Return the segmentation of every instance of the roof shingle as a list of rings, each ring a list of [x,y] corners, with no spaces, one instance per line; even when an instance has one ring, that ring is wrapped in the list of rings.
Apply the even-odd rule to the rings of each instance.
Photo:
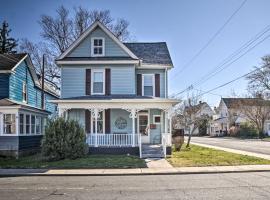
[[[15,65],[28,54],[24,53],[20,53],[18,54],[0,54],[0,70],[12,70]]]

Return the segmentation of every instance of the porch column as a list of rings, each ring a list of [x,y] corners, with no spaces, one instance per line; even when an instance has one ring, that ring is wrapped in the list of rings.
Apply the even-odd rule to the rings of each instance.
[[[95,109],[91,110],[92,117],[95,119],[95,147],[99,146],[98,145],[97,140],[97,120],[99,116],[99,109],[97,108],[93,108]]]
[[[132,136],[133,134],[132,146],[135,147],[135,119],[137,118],[137,114],[136,109],[132,109],[130,114],[132,119]]]
[[[18,111],[15,115],[15,121],[16,131],[16,135],[19,135],[19,114]]]
[[[0,112],[0,135],[3,134],[3,113]]]
[[[165,119],[165,123],[164,128],[165,126],[164,131],[165,135],[168,131],[168,120],[167,116],[168,114],[166,110],[164,113],[165,117],[164,115]]]

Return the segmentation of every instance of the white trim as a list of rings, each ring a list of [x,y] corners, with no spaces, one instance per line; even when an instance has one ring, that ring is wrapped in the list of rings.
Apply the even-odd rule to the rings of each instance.
[[[91,40],[91,56],[94,57],[101,57],[105,56],[105,38],[103,37],[92,37]],[[103,47],[102,48],[102,54],[94,54],[94,48],[95,48],[94,44],[94,40],[102,40],[102,46],[97,46],[97,48]]]
[[[83,65],[94,64],[139,64],[139,61],[137,60],[93,60],[91,61],[56,61],[56,64],[63,65],[70,65],[79,64]]]
[[[127,48],[120,40],[116,38],[110,30],[101,23],[98,21],[96,21],[76,40],[67,48],[67,50],[60,55],[59,59],[62,59],[67,55],[75,48],[79,45],[81,41],[82,41],[98,26],[113,40],[129,55],[133,58],[136,59],[138,59],[138,57]]]
[[[98,111],[104,113],[102,114],[103,116],[103,121],[102,119],[103,123],[103,133],[96,133],[99,134],[105,134],[106,133],[105,128],[105,110],[101,111]],[[95,134],[93,133],[97,132],[93,130],[93,126],[94,122],[93,124],[94,120],[94,117],[91,116],[90,125],[91,129],[90,127],[91,131],[91,134]]]
[[[104,95],[105,93],[105,69],[92,69],[91,72],[91,94],[94,95]],[[96,72],[102,72],[103,74],[103,92],[101,93],[95,93],[93,92],[94,74]]]
[[[14,73],[14,71],[10,70],[0,70],[0,73]]]
[[[170,69],[174,67],[171,65],[165,65],[151,64],[140,64],[142,65],[136,67],[139,69]]]
[[[153,115],[153,124],[161,124],[161,115]],[[156,122],[155,119],[155,117],[160,117],[160,122]]]
[[[152,97],[155,97],[155,74],[142,74],[142,95],[145,96],[146,96],[144,93],[144,76],[152,76],[152,81],[153,87],[152,85],[153,89],[153,93]]]

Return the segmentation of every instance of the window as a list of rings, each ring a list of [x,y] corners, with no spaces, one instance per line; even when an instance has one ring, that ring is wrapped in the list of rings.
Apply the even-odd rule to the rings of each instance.
[[[153,123],[156,124],[160,124],[161,123],[161,119],[160,115],[154,115],[153,118]]]
[[[16,134],[16,129],[15,118],[15,114],[4,114],[4,124],[3,122],[4,128],[4,134]]]
[[[23,82],[22,97],[23,95],[23,102],[27,102],[27,86],[25,82]]]
[[[35,134],[35,128],[36,120],[35,115],[31,115],[31,134]]]
[[[91,56],[104,56],[104,38],[92,38],[91,42],[92,46],[91,51]]]
[[[91,83],[92,87],[92,94],[104,94],[105,89],[104,78],[105,80],[104,73],[105,75],[104,70],[94,70],[92,74],[92,85]]]
[[[26,114],[28,115],[25,115],[26,121],[26,131],[25,129],[26,134],[30,134],[30,115]]]
[[[20,114],[19,116],[20,118],[20,134],[24,134],[24,114]]]
[[[154,75],[152,74],[143,74],[142,78],[143,84],[143,96],[154,96]]]
[[[42,117],[38,116],[36,118],[36,134],[41,134],[41,118]]]
[[[99,113],[99,118],[97,120],[97,133],[103,133],[105,132],[104,125],[105,125],[104,120],[104,111],[100,112]],[[95,122],[95,118],[92,118],[92,128],[91,131],[92,129],[94,134],[96,131]]]

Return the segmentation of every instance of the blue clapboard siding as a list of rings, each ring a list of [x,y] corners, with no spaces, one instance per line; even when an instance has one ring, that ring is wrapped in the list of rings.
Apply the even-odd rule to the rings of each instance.
[[[9,97],[9,74],[0,74],[0,99],[7,98]]]
[[[35,86],[34,82],[29,70],[25,61],[24,61],[15,69],[15,73],[11,74],[9,80],[9,98],[16,101],[21,102],[23,101],[23,93],[22,95],[23,87],[23,82],[25,82],[27,86],[27,104],[34,107],[39,108],[41,108],[41,89]],[[48,102],[48,100],[56,99],[57,98],[50,94],[45,92],[46,106],[46,110],[52,112],[53,114],[56,110],[56,105],[52,103]]]
[[[0,139],[0,151],[3,150],[18,150],[18,141],[19,141],[17,136],[1,136]]]
[[[24,150],[37,149],[41,147],[41,143],[42,135],[37,136],[37,135],[33,136],[19,136],[19,144],[18,146],[19,150]]]
[[[160,74],[160,97],[163,98],[164,98],[168,95],[165,95],[165,70],[161,69],[137,69],[136,72],[136,74]]]
[[[111,68],[111,94],[135,94],[135,69],[134,65],[105,65],[107,66],[101,65],[92,65],[90,66],[62,66],[61,73],[62,82],[61,97],[63,98],[81,96],[85,95],[85,72],[86,68],[96,69],[100,69]]]
[[[124,57],[129,56],[126,52],[108,36],[102,29],[98,28],[97,28],[80,43],[67,57],[90,57],[91,55],[91,38],[94,37],[103,37],[105,40],[105,56],[120,56]]]

